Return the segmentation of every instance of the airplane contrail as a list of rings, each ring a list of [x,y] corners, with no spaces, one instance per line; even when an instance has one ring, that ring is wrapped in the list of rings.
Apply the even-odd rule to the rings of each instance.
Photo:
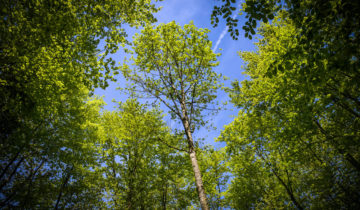
[[[215,47],[214,45],[213,52],[215,52],[216,51],[219,45],[226,34],[229,28],[227,25],[223,30],[218,39],[216,42]],[[236,12],[233,16],[232,18],[234,19],[237,18],[238,14],[238,12],[240,8],[241,3],[239,1],[239,4],[237,6]]]

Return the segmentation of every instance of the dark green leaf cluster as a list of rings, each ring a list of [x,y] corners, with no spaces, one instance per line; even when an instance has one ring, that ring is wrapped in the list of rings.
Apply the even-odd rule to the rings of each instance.
[[[211,18],[211,24],[215,27],[217,27],[219,22],[219,16],[226,20],[226,25],[228,26],[231,37],[233,37],[236,41],[238,38],[239,34],[239,30],[236,28],[238,23],[238,19],[233,18],[233,14],[232,14],[236,9],[236,5],[232,5],[237,2],[235,1],[237,0],[221,0],[226,4],[219,6],[221,7],[215,6],[214,5],[214,10],[212,11]]]
[[[247,20],[242,28],[245,32],[245,36],[252,40],[252,36],[255,35],[255,31],[257,26],[257,21],[262,21],[266,23],[274,18],[274,13],[279,10],[280,0],[246,0],[244,4],[243,2],[240,11],[235,11],[237,6],[236,4],[236,0],[222,0],[223,3],[220,7],[215,5],[211,15],[211,23],[215,28],[219,22],[219,17],[221,17],[225,20],[228,27],[228,31],[230,32],[230,36],[235,40],[237,40],[239,35],[238,22],[238,18],[232,18],[232,12],[245,12]],[[243,13],[238,13],[241,15]]]

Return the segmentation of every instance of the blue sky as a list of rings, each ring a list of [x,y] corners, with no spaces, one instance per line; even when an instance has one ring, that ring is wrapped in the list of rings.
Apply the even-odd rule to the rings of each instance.
[[[191,20],[199,28],[209,28],[211,31],[208,35],[213,44],[213,50],[222,54],[218,59],[220,63],[218,67],[214,68],[214,71],[230,78],[229,80],[225,82],[225,86],[230,86],[231,81],[236,79],[240,81],[246,77],[242,74],[241,66],[244,64],[238,55],[237,51],[250,51],[254,50],[253,40],[249,40],[244,37],[244,32],[240,30],[240,35],[237,41],[231,39],[230,35],[226,31],[226,27],[224,21],[220,21],[218,27],[214,28],[211,26],[210,19],[212,8],[219,3],[217,0],[165,0],[156,4],[163,8],[155,15],[158,21],[156,24],[174,21],[181,25],[188,24]],[[211,144],[217,148],[222,147],[226,144],[213,141],[220,133],[223,126],[229,124],[233,119],[233,115],[237,114],[238,110],[236,108],[233,110],[224,110],[209,119],[217,129],[207,130],[205,127],[194,133],[194,139],[204,138],[206,144]],[[128,97],[115,89],[118,87],[125,87],[125,81],[120,74],[117,78],[117,83],[110,83],[110,86],[105,90],[99,89],[95,91],[95,94],[103,96],[106,103],[105,109],[110,110],[114,110],[115,103],[112,103],[113,98],[117,101],[125,101]],[[125,55],[122,51],[112,56],[117,62],[122,62]],[[221,91],[218,94],[218,100],[225,101],[229,99],[225,93]],[[178,127],[167,117],[165,120],[169,126]],[[139,30],[127,29],[130,38],[135,32],[139,32]],[[244,17],[240,15],[239,25],[242,25],[244,21]]]

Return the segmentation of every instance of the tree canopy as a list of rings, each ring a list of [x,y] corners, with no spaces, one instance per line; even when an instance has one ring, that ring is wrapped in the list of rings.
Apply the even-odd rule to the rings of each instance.
[[[310,208],[357,208],[359,204],[359,152],[359,139],[358,108],[359,97],[355,80],[358,74],[350,69],[345,70],[341,67],[335,68],[333,58],[326,51],[319,53],[318,61],[310,59],[302,41],[297,37],[301,30],[297,28],[287,12],[281,11],[270,24],[263,24],[258,31],[262,37],[257,44],[258,50],[254,52],[243,52],[239,54],[247,63],[245,72],[252,79],[239,82],[235,82],[229,92],[233,103],[242,108],[234,122],[227,126],[218,140],[227,141],[227,151],[232,158],[234,174],[238,174],[233,181],[234,188],[230,188],[232,205],[236,208],[265,207],[271,207],[277,208],[286,204],[299,209]],[[244,196],[256,198],[250,202],[244,198],[238,197],[234,193],[241,189],[247,186]],[[262,183],[260,188],[246,185],[254,181],[254,176],[257,183]],[[243,165],[248,161],[258,166],[249,172],[249,166]],[[272,197],[276,192],[287,197]],[[352,64],[358,60],[353,58],[347,62]]]
[[[136,57],[132,56],[131,59],[135,68],[131,69],[126,63],[122,69],[124,76],[142,91],[160,101],[170,110],[172,118],[180,121],[184,129],[183,135],[187,138],[188,150],[193,168],[200,202],[203,209],[209,209],[207,202],[200,170],[196,155],[196,147],[192,135],[195,129],[205,124],[202,111],[207,109],[209,104],[216,98],[216,91],[220,86],[219,82],[220,76],[211,69],[216,65],[216,55],[211,49],[211,43],[207,38],[208,29],[197,29],[192,23],[184,25],[183,29],[173,21],[167,24],[161,24],[155,28],[151,26],[145,27],[140,34],[135,35],[133,42],[133,50]]]
[[[154,15],[159,9],[152,0],[95,1],[59,0],[54,1],[33,0],[1,1],[0,24],[0,209],[246,209],[360,209],[360,97],[359,92],[360,70],[359,62],[360,2],[347,0],[312,1],[298,0],[245,0],[238,12],[239,0],[222,0],[214,7],[210,20],[215,27],[223,17],[233,40],[240,37],[240,26],[248,39],[257,38],[255,51],[247,52],[239,45],[239,56],[244,62],[242,69],[247,78],[242,81],[233,80],[231,86],[224,85],[217,54],[213,52],[208,29],[195,26],[193,22],[182,26],[174,21],[155,25],[156,19]],[[231,102],[238,113],[230,123],[224,127],[216,140],[227,144],[222,149],[202,143],[196,134],[209,122],[209,117],[221,111],[217,97],[221,88],[227,93]],[[105,110],[103,98],[93,94],[97,88],[105,89],[119,78],[128,81],[126,98],[116,98],[116,107],[114,111]],[[115,61],[121,48],[128,58],[118,65]],[[142,28],[129,40],[125,28]],[[167,111],[176,125],[173,129],[164,121]],[[244,13],[246,19],[241,27],[234,13]]]
[[[1,172],[0,179],[0,206],[10,208],[20,207],[29,208],[94,208],[102,198],[88,187],[94,174],[90,169],[95,167],[97,160],[93,122],[100,111],[98,99],[88,99],[95,87],[106,88],[108,80],[114,79],[112,75],[117,74],[115,62],[106,55],[116,52],[120,44],[126,43],[126,34],[122,26],[126,24],[135,27],[156,21],[152,14],[158,10],[150,1],[93,1],[1,1],[0,21],[0,52],[1,56],[0,79],[1,110],[0,127]],[[99,45],[100,39],[106,41],[102,50]],[[89,178],[83,178],[87,174]],[[76,197],[72,196],[76,192]]]

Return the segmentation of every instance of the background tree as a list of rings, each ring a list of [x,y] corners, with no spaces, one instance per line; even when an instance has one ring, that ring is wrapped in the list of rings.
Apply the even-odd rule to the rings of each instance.
[[[209,204],[210,209],[220,209],[229,207],[227,203],[225,203],[224,194],[227,188],[227,184],[230,178],[230,171],[228,167],[228,161],[225,149],[222,148],[216,151],[211,145],[205,145],[205,147],[198,150],[200,164],[203,176],[204,182],[204,187],[207,193]]]
[[[95,206],[101,206],[101,189],[94,184],[97,176],[97,172],[90,169],[97,167],[97,153],[96,144],[98,136],[96,122],[103,101],[94,99],[87,102],[83,101],[77,106],[77,110],[72,109],[73,114],[72,119],[56,118],[56,121],[49,125],[45,126],[39,126],[35,138],[31,141],[29,145],[24,145],[21,151],[16,154],[18,159],[12,159],[2,170],[1,191],[2,195],[1,206],[9,208],[15,208],[19,206],[25,207],[58,208],[81,206],[91,208]],[[82,98],[77,98],[77,100],[86,100],[87,94]],[[49,130],[54,132],[49,134]]]
[[[189,207],[193,199],[188,196],[179,196],[179,191],[188,191],[193,189],[187,187],[188,183],[184,182],[192,168],[189,163],[183,161],[184,155],[176,150],[167,146],[166,144],[176,146],[179,139],[169,133],[170,130],[163,124],[161,112],[157,109],[147,110],[147,106],[140,104],[137,100],[129,99],[124,103],[119,103],[119,110],[112,112],[105,112],[103,115],[103,120],[102,124],[105,135],[104,143],[102,145],[102,152],[103,156],[101,161],[103,165],[101,169],[105,175],[107,204],[109,208],[122,209],[145,208],[157,208],[161,209],[174,208],[182,208]]]
[[[356,84],[350,78],[356,77],[356,72],[347,71],[348,79],[341,78],[344,72],[329,64],[333,58],[325,52],[316,62],[310,65],[313,61],[309,59],[304,43],[297,38],[300,31],[289,17],[287,12],[281,11],[271,24],[264,24],[259,30],[262,37],[257,44],[258,48],[257,52],[245,52],[240,54],[247,63],[245,70],[251,79],[243,81],[241,87],[237,82],[233,82],[233,88],[230,94],[234,103],[243,109],[236,120],[226,128],[222,135],[221,139],[228,143],[228,154],[236,156],[252,154],[254,162],[260,162],[258,167],[266,167],[271,173],[272,179],[280,185],[291,203],[298,208],[338,208],[342,207],[353,208],[358,208],[359,193],[357,189],[359,177],[358,163],[359,159],[359,131],[357,114],[358,110],[357,101],[358,95],[354,92]],[[319,75],[324,70],[326,74]],[[348,83],[344,82],[349,79]]]
[[[246,112],[238,114],[241,128],[235,128],[235,123],[227,129],[224,138],[228,142],[247,142],[255,148],[267,148],[262,151],[265,163],[269,161],[273,169],[274,165],[271,160],[282,163],[300,176],[296,178],[308,183],[308,186],[294,186],[302,195],[297,199],[292,199],[293,203],[300,201],[299,207],[308,205],[315,208],[338,208],[346,206],[346,208],[358,208],[359,193],[354,186],[358,186],[359,172],[359,117],[359,96],[356,90],[359,88],[359,20],[359,2],[351,1],[303,1],[299,0],[277,1],[249,0],[242,4],[242,11],[246,13],[247,21],[243,27],[246,37],[252,38],[258,21],[269,22],[279,11],[282,22],[274,19],[272,25],[261,26],[260,35],[265,37],[258,42],[259,49],[257,53],[241,53],[243,58],[247,63],[246,72],[253,79],[243,82],[241,87],[236,81],[232,94],[233,102]],[[224,1],[222,6],[214,8],[212,19],[214,26],[219,22],[219,15],[226,19],[233,38],[238,37],[236,20],[231,19],[236,1]],[[239,137],[230,134],[230,129],[235,129]],[[279,172],[287,172],[279,165],[278,175],[281,179]],[[257,129],[253,131],[246,129],[251,126]],[[282,160],[276,160],[281,155]],[[256,145],[250,141],[255,140]],[[271,157],[265,158],[270,153]],[[286,151],[292,151],[289,155]]]
[[[206,198],[198,162],[196,156],[195,144],[192,135],[195,129],[205,124],[202,111],[208,109],[209,104],[216,98],[215,94],[220,85],[218,82],[220,76],[211,70],[216,64],[216,55],[211,49],[211,43],[207,38],[208,29],[197,29],[192,23],[185,25],[183,29],[173,21],[167,24],[161,24],[155,28],[152,26],[145,27],[141,35],[137,34],[134,38],[133,47],[135,57],[131,57],[134,67],[133,71],[128,65],[124,65],[122,70],[125,77],[136,85],[140,90],[162,102],[170,111],[172,117],[178,119],[183,126],[188,145],[188,149],[195,177],[195,180],[201,206],[204,209],[208,209]]]
[[[163,188],[162,181],[168,180],[161,180],[159,184],[156,181],[160,175],[161,167],[165,167],[158,158],[164,150],[159,150],[157,143],[159,138],[163,139],[165,135],[169,135],[161,119],[160,112],[156,109],[148,111],[145,106],[133,99],[129,99],[124,103],[120,103],[118,111],[104,113],[102,125],[106,134],[105,140],[102,147],[103,153],[102,161],[104,165],[102,169],[106,175],[105,178],[107,193],[109,200],[110,208],[122,209],[124,208],[128,209],[155,206],[160,204],[161,199],[160,192]],[[168,204],[164,200],[165,206]],[[170,153],[166,150],[170,156]]]
[[[74,206],[73,202],[83,196],[89,196],[82,204],[91,204],[100,200],[92,196],[91,190],[68,191],[76,185],[89,186],[80,180],[84,174],[93,174],[88,170],[97,158],[89,134],[94,131],[88,122],[93,122],[87,117],[95,115],[86,112],[95,108],[85,102],[96,87],[106,88],[108,79],[113,79],[110,69],[116,74],[116,67],[113,61],[106,56],[117,51],[120,44],[125,43],[126,34],[121,25],[126,23],[132,26],[139,26],[156,20],[151,13],[158,11],[150,1],[100,1],[1,1],[0,20],[0,98],[0,151],[7,151],[0,154],[0,206],[14,208],[19,205],[29,207],[62,208]],[[99,47],[100,40],[104,40],[104,47]],[[73,192],[78,192],[73,197]],[[22,190],[25,185],[26,191]]]

